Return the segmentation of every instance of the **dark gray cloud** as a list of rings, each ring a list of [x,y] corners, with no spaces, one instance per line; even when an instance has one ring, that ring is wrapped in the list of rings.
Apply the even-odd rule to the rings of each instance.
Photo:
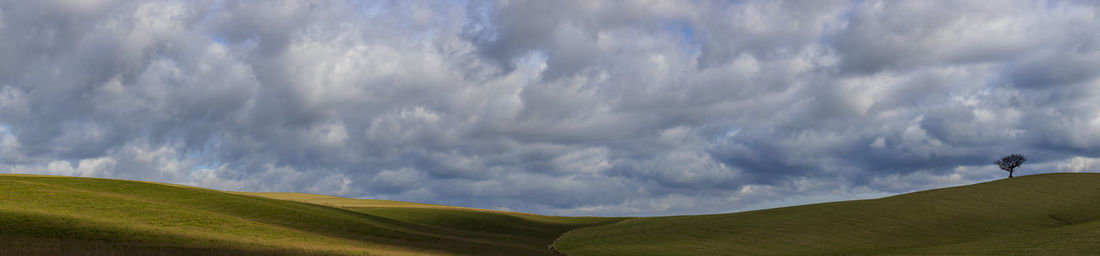
[[[152,180],[235,190],[305,192],[519,210],[553,214],[645,215],[722,212],[822,201],[865,198],[993,179],[1003,176],[989,161],[1003,154],[1022,153],[1031,157],[1023,172],[1096,171],[1100,164],[1100,62],[1100,11],[1095,3],[1075,1],[1010,1],[993,4],[970,1],[610,1],[120,1],[0,1],[0,167],[1,171]]]

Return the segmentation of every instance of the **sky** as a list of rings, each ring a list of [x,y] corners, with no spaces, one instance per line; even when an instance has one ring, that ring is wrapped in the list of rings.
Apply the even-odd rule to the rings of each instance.
[[[559,215],[617,215],[639,216],[716,213],[839,200],[863,199],[1006,178],[992,162],[1006,154],[1021,153],[1029,158],[1016,174],[1100,171],[1100,7],[1096,1],[492,1],[420,1],[0,0],[0,173],[28,173],[157,181],[236,191],[284,191],[421,202]]]

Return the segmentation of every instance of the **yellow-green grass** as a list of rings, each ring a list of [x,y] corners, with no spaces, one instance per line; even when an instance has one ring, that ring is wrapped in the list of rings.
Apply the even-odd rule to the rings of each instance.
[[[356,199],[336,196],[302,193],[280,192],[233,192],[239,194],[263,197],[284,200],[295,201],[344,208],[388,208],[392,207],[401,208],[418,208],[441,209],[466,210],[472,211],[493,212],[517,215],[531,215],[533,214],[514,212],[453,206],[430,204],[400,201],[369,199]]]
[[[1032,175],[972,185],[925,191],[877,199],[817,204],[728,214],[638,218],[607,225],[575,229],[566,234],[555,246],[569,255],[1096,255],[1100,253],[1100,174],[1075,173]]]
[[[468,210],[401,207],[344,208],[246,195],[185,186],[105,179],[21,175],[0,175],[0,255],[280,255],[353,254],[368,255],[551,255],[547,247],[555,237],[572,228],[617,221],[612,218],[553,217]]]

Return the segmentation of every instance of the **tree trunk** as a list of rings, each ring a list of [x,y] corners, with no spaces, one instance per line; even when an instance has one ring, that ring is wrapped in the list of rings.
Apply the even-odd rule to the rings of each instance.
[[[1014,177],[1013,176],[1014,171],[1009,171],[1010,173],[1009,179],[1010,178]]]

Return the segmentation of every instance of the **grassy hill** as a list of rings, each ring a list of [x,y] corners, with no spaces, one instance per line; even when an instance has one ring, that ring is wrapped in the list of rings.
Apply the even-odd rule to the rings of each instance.
[[[0,255],[327,255],[553,255],[546,247],[563,232],[577,227],[608,223],[620,220],[615,218],[556,217],[388,201],[351,199],[298,194],[245,194],[174,185],[105,179],[0,174]],[[280,199],[289,199],[316,203],[305,203]]]
[[[1100,174],[1044,174],[1019,177],[972,185],[925,191],[877,199],[818,204],[727,214],[638,218],[607,225],[582,228],[571,231],[555,245],[569,255],[1099,255],[1100,249]]]
[[[901,195],[879,199],[828,203],[727,214],[633,218],[564,217],[392,201],[356,199],[296,193],[249,193],[227,192],[177,185],[103,179],[23,175],[0,175],[0,255],[554,255],[547,247],[553,242],[556,248],[570,255],[1024,255],[1096,255],[1100,250],[1100,174],[1043,174]]]
[[[240,193],[250,195],[338,207],[394,220],[439,228],[434,231],[438,234],[484,239],[496,245],[526,248],[532,250],[522,255],[535,255],[550,252],[548,246],[557,238],[567,231],[579,227],[614,223],[629,218],[581,217],[568,217],[546,216],[523,213],[438,205],[383,200],[353,199],[331,196],[297,193]]]

